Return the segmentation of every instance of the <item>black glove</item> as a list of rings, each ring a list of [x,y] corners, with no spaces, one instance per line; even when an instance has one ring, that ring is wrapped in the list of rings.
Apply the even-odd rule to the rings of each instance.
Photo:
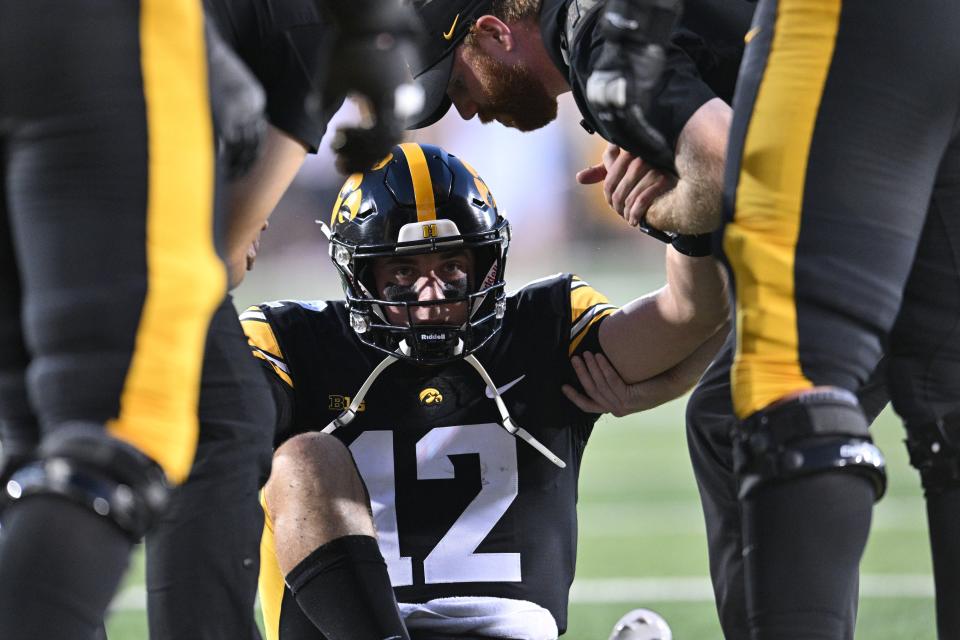
[[[662,73],[666,59],[665,48],[681,8],[681,0],[608,0],[598,25],[604,44],[597,62],[587,82],[586,97],[597,120],[609,136],[609,140],[660,169],[676,174],[672,152],[661,133],[646,120],[644,113],[650,106],[653,91]]]
[[[675,234],[670,244],[680,253],[692,257],[704,257],[712,254],[712,234],[710,233],[692,235],[682,234]]]
[[[366,99],[370,108],[370,126],[341,127],[337,132],[332,145],[337,155],[337,169],[344,173],[364,171],[386,156],[392,147],[402,140],[406,119],[420,110],[423,99],[422,92],[412,81],[407,60],[412,61],[416,50],[416,39],[421,36],[420,25],[411,9],[395,0],[317,0],[338,20],[339,32],[332,53],[335,64],[330,64],[326,92],[343,97],[349,93],[357,94]]]
[[[232,50],[222,39],[208,17],[206,24],[212,111],[219,147],[218,153],[228,180],[234,180],[246,174],[258,159],[267,129],[264,111],[266,102],[264,91],[256,79]]]

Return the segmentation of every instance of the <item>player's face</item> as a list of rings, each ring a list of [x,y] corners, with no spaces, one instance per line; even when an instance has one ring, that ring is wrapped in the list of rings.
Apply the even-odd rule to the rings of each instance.
[[[486,47],[484,39],[473,42],[466,42],[457,48],[447,93],[462,118],[468,120],[477,115],[483,124],[496,120],[505,126],[524,131],[530,131],[541,128],[555,119],[557,115],[557,101],[547,91],[542,82],[528,65],[518,60],[508,62],[501,59],[502,54],[499,49]]]
[[[373,274],[378,296],[386,300],[400,302],[426,302],[462,297],[468,293],[469,277],[473,270],[474,263],[472,253],[465,251],[450,252],[381,258],[374,260],[372,266]],[[467,321],[467,302],[448,304],[417,305],[411,308],[411,314],[414,324],[446,324],[458,326]],[[389,306],[386,310],[387,318],[393,325],[408,325],[406,308]]]

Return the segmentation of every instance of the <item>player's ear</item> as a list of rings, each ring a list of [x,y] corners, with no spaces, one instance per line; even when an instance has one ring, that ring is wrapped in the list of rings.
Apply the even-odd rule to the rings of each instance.
[[[474,26],[474,32],[481,42],[486,42],[501,48],[505,51],[511,51],[514,47],[514,34],[508,25],[495,16],[491,15],[485,15],[478,18]]]

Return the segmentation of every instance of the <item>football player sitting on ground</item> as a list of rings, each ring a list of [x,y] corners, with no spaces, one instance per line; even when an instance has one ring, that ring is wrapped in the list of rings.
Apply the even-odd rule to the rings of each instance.
[[[346,301],[269,303],[250,308],[241,318],[255,354],[269,370],[278,416],[273,473],[263,493],[268,522],[264,533],[260,596],[269,640],[350,640],[476,638],[553,639],[564,632],[576,554],[576,500],[581,457],[598,414],[585,411],[570,355],[592,352],[582,363],[600,375],[608,364],[627,382],[650,381],[651,405],[677,397],[689,388],[723,342],[727,323],[724,284],[713,258],[692,258],[667,248],[667,286],[618,308],[580,278],[566,273],[538,280],[508,295],[503,278],[511,231],[486,185],[467,163],[432,145],[402,144],[372,170],[349,177],[336,202],[329,230],[331,256],[342,280]]]

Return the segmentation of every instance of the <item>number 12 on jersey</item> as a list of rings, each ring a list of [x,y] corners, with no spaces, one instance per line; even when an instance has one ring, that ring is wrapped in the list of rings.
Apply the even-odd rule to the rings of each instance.
[[[462,582],[521,582],[521,562],[519,553],[474,553],[518,495],[518,477],[516,439],[497,424],[487,424],[434,428],[416,443],[417,480],[452,479],[456,475],[449,455],[478,454],[480,459],[481,490],[423,561],[424,579],[427,584]],[[399,535],[397,522],[393,435],[391,431],[376,430],[363,433],[349,446],[369,492],[380,549],[386,561],[393,587],[413,585],[412,558],[400,556]]]

